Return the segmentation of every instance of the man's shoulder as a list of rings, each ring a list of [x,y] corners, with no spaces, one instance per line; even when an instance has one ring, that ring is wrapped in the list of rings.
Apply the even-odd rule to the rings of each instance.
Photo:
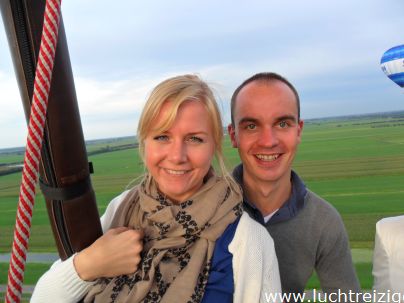
[[[291,226],[299,225],[311,230],[320,230],[324,233],[334,232],[336,230],[344,230],[344,225],[341,216],[335,207],[331,203],[327,201],[323,198],[308,189],[306,194],[305,199],[304,207],[299,211],[297,215],[290,220]]]
[[[317,215],[333,216],[340,217],[340,215],[336,208],[329,202],[312,191],[308,189],[307,188],[307,193],[305,197],[305,209],[311,212],[313,212]]]
[[[296,215],[287,220],[274,224],[267,224],[266,227],[273,237],[279,239],[279,238],[286,239],[290,237],[295,237],[296,234],[299,238],[303,233],[306,237],[317,238],[322,237],[326,238],[331,234],[336,234],[341,232],[346,233],[342,218],[336,208],[323,198],[308,189],[305,197],[305,202],[303,208],[300,209]]]

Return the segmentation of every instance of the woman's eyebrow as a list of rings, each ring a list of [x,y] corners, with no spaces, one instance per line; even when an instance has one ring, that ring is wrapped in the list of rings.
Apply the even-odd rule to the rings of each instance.
[[[208,135],[208,132],[204,131],[200,130],[202,131],[194,131],[186,134],[189,135],[202,135],[200,134],[204,135]]]

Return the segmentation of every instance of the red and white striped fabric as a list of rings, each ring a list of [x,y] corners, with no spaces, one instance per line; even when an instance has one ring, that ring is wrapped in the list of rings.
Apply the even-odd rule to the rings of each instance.
[[[61,0],[47,0],[46,4],[40,49],[36,70],[33,97],[30,118],[28,128],[28,133],[19,199],[13,243],[8,276],[8,282],[5,303],[20,302],[21,298],[26,258],[30,233],[31,223],[35,197],[36,186],[38,179],[41,149],[45,123],[47,106],[57,41],[60,16],[60,12]]]

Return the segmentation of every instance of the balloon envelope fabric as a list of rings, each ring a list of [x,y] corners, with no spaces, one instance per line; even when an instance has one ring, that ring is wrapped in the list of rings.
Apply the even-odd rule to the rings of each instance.
[[[401,87],[404,87],[404,45],[400,45],[387,50],[382,56],[380,64],[383,71],[389,78]]]

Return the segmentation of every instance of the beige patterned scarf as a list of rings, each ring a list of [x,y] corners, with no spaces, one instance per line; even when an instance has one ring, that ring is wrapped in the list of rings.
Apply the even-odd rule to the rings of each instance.
[[[134,274],[100,279],[86,296],[85,302],[144,302],[181,303],[200,302],[203,296],[210,268],[210,263],[216,240],[224,231],[229,224],[235,221],[237,217],[241,215],[241,203],[242,197],[239,191],[232,190],[225,180],[216,176],[211,176],[198,192],[188,200],[178,205],[173,204],[158,192],[155,182],[151,178],[129,192],[114,218],[113,226],[126,226],[143,229],[145,236],[141,262],[138,269]]]

